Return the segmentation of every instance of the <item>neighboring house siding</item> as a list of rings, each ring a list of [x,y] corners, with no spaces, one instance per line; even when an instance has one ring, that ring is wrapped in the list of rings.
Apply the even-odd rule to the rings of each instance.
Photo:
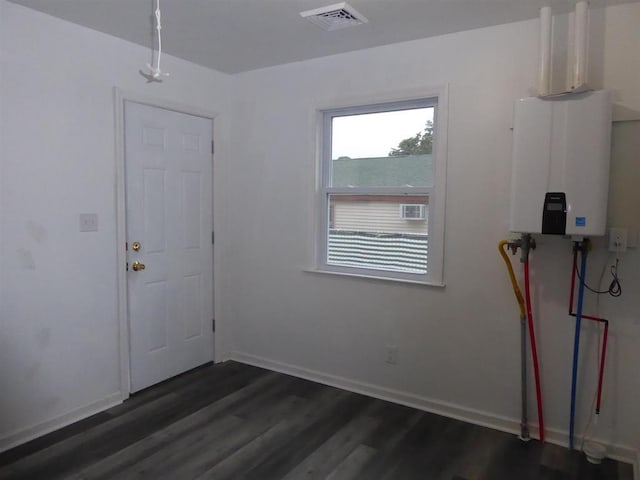
[[[428,235],[428,217],[424,220],[406,220],[401,218],[400,204],[393,202],[359,201],[341,201],[337,199],[333,201],[333,229],[338,230],[385,233],[402,233],[424,235]]]

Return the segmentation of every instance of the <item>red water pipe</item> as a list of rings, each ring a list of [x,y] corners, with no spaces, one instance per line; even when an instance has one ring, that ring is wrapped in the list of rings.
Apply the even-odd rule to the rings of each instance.
[[[602,348],[599,369],[596,408],[596,414],[600,413],[603,382],[608,336],[609,324],[608,320],[604,318],[596,317],[582,314],[582,318],[604,324],[604,328]],[[573,308],[575,284],[577,265],[577,257],[578,249],[574,247],[572,267],[571,286],[569,306],[569,315],[576,318],[576,313],[573,312]]]
[[[525,298],[530,340],[532,353],[535,380],[536,394],[538,415],[539,437],[541,442],[544,442],[544,426],[542,401],[540,375],[539,373],[538,358],[535,337],[530,291],[529,262],[527,257],[524,263]]]
[[[603,345],[602,349],[600,370],[599,374],[598,387],[598,392],[596,406],[596,414],[600,414],[601,399],[603,383],[604,369],[604,363],[606,352],[608,333],[609,326],[609,322],[605,321],[604,331],[603,338]]]
[[[600,363],[599,367],[598,380],[597,394],[596,409],[596,414],[600,414],[600,409],[602,393],[603,381],[605,364],[607,344],[608,336],[609,324],[608,320],[601,318],[586,315],[582,315],[582,318],[605,324],[604,325],[604,330],[602,347]],[[576,313],[570,312],[571,317],[576,317]]]

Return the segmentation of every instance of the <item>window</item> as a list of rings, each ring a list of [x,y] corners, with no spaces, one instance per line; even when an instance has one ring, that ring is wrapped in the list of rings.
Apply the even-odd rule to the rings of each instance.
[[[441,284],[442,271],[443,207],[437,201],[444,198],[444,169],[440,165],[444,156],[440,143],[444,135],[441,126],[441,95],[421,99],[334,109],[322,111],[322,128],[320,205],[319,268],[324,271]]]

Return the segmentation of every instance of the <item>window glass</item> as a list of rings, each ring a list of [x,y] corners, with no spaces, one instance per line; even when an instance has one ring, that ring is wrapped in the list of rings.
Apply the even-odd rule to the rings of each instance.
[[[331,177],[331,187],[378,187],[433,186],[432,166],[434,107],[394,111],[352,115],[336,116],[332,118],[331,133],[331,156],[332,160]]]
[[[428,233],[428,218],[426,214],[429,196],[423,195],[410,196],[374,195],[330,195],[329,204],[330,225],[327,242],[327,264],[331,265],[417,274],[427,274]],[[407,205],[415,216],[410,218],[402,217]]]

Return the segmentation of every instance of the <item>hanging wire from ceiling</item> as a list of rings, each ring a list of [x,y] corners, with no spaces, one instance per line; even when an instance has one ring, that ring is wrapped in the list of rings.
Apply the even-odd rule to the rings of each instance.
[[[155,5],[154,18],[155,16],[155,29],[158,49],[155,58],[155,65],[153,65],[153,51],[152,54],[152,63],[147,63],[148,72],[140,71],[141,74],[146,78],[148,83],[155,82],[162,82],[162,77],[171,75],[168,73],[162,72],[160,64],[161,64],[162,48],[162,38],[161,31],[162,27],[161,22],[161,17],[160,0],[156,0]]]

